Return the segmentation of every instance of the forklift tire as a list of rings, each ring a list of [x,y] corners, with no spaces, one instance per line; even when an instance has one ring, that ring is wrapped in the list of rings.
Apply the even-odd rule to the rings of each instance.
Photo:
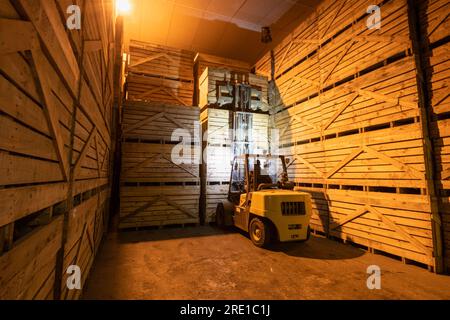
[[[271,242],[271,235],[272,233],[270,225],[266,222],[265,221],[255,217],[251,221],[249,227],[249,232],[250,238],[254,245],[258,247],[267,247]]]
[[[306,239],[299,241],[301,242],[305,242],[309,240],[311,235],[311,230],[309,226],[308,227],[307,231],[307,235]]]

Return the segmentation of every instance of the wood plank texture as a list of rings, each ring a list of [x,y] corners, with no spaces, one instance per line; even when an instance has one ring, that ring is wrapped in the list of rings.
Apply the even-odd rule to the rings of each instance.
[[[199,223],[199,199],[200,195],[199,178],[200,136],[199,109],[195,107],[189,107],[177,105],[167,105],[159,103],[125,101],[123,112],[123,128],[121,186],[120,200],[121,200],[119,229],[133,228],[174,224]],[[180,137],[184,138],[184,145],[180,144]]]
[[[114,36],[112,3],[108,0],[77,2],[83,13],[83,29],[68,31],[65,23],[68,6],[74,1],[64,0],[53,1],[37,0],[7,1],[0,6],[1,41],[0,52],[0,66],[2,74],[0,78],[0,172],[0,227],[13,226],[13,244],[6,250],[0,250],[0,281],[2,289],[0,295],[2,299],[28,299],[79,298],[81,291],[75,290],[66,295],[66,280],[58,278],[57,274],[64,274],[68,265],[60,263],[58,257],[62,249],[61,245],[66,237],[64,224],[69,232],[69,239],[79,223],[88,223],[91,240],[97,247],[104,231],[110,194],[108,188],[111,110],[112,106],[112,53],[109,48]],[[82,286],[87,276],[96,251],[83,251],[89,239],[82,239],[82,249],[78,258],[83,276]],[[83,54],[82,38],[95,42],[95,46],[87,44]],[[75,207],[68,213],[69,203],[74,196]],[[66,255],[70,254],[70,243],[65,243]],[[59,286],[63,291],[63,296],[57,296]],[[84,210],[90,214],[77,213]],[[95,215],[95,228],[92,220]]]
[[[279,131],[280,152],[296,160],[289,168],[289,175],[301,190],[312,193],[314,201],[314,212],[311,222],[312,229],[337,237],[429,265],[434,267],[432,207],[427,191],[426,152],[423,142],[423,124],[420,116],[416,61],[411,53],[412,45],[409,32],[408,5],[407,0],[373,1],[327,1],[320,4],[315,12],[274,48],[274,66],[271,65],[271,55],[268,51],[255,65],[256,72],[269,77],[272,66],[275,70],[274,83],[268,91],[272,111],[271,121]],[[439,150],[438,163],[443,163],[440,172],[443,186],[450,175],[445,165],[446,117],[441,115],[448,112],[448,44],[436,46],[448,35],[448,1],[423,1],[420,12],[424,37],[436,47],[429,55],[432,92],[430,96],[435,114],[441,114],[432,127],[435,135],[435,149]],[[380,5],[383,24],[380,29],[369,30],[366,25],[368,5]],[[441,199],[442,207],[447,207],[445,191]]]
[[[135,101],[144,101],[183,105],[187,106],[192,105],[194,88],[193,77],[194,53],[186,50],[181,50],[160,45],[131,40],[130,45],[130,60],[127,68],[128,72],[127,80],[127,99]]]

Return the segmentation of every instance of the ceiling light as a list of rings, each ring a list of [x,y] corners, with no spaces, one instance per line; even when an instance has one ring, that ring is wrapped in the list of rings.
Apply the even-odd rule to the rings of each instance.
[[[116,0],[116,6],[117,14],[120,15],[128,15],[131,11],[131,5],[130,0]]]

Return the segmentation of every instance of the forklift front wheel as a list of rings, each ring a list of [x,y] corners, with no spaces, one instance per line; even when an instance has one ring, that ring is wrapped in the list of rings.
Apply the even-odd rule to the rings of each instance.
[[[271,240],[271,234],[270,225],[264,221],[256,217],[251,220],[249,228],[249,233],[252,243],[258,247],[266,247],[270,244]]]

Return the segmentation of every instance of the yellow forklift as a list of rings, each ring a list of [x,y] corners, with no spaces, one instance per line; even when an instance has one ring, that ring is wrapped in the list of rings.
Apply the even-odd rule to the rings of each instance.
[[[312,211],[310,194],[302,192],[294,191],[294,184],[288,180],[287,167],[289,160],[283,156],[243,154],[235,157],[233,161],[228,194],[228,199],[218,204],[216,210],[216,222],[219,227],[235,226],[248,233],[255,246],[265,247],[274,241],[286,242],[291,241],[305,241],[309,239],[310,235],[309,223]]]

